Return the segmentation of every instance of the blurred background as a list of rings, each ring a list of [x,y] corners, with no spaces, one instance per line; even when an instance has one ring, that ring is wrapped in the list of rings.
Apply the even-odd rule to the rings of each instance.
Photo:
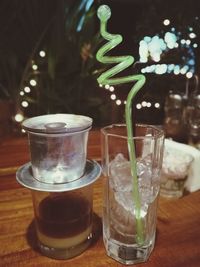
[[[200,46],[200,1],[192,0],[188,1],[184,0],[114,0],[110,1],[92,0],[39,0],[11,0],[0,0],[0,32],[1,36],[0,49],[0,136],[8,133],[21,134],[20,123],[25,118],[52,113],[71,113],[87,115],[93,118],[95,127],[101,127],[108,124],[118,122],[124,122],[124,102],[132,85],[128,84],[112,87],[103,87],[98,85],[96,80],[100,73],[111,66],[104,66],[96,61],[95,55],[98,49],[105,42],[99,35],[99,22],[96,15],[96,10],[100,4],[108,4],[112,10],[112,15],[108,25],[108,31],[112,33],[120,33],[123,37],[123,43],[111,51],[109,55],[133,55],[135,59],[134,65],[120,75],[142,73],[147,77],[147,82],[134,100],[133,111],[135,121],[152,124],[164,125],[167,134],[177,140],[183,142],[188,142],[188,132],[195,132],[195,136],[200,136],[200,117],[199,113],[200,105],[199,88]],[[193,123],[194,114],[197,114]]]

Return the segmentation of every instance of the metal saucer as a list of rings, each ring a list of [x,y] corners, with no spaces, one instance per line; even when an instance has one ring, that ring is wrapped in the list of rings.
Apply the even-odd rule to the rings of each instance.
[[[23,186],[30,189],[39,191],[52,192],[63,192],[78,189],[89,185],[96,181],[99,177],[101,173],[101,168],[99,164],[96,161],[92,160],[87,160],[84,174],[78,179],[71,182],[59,184],[51,184],[42,182],[38,180],[33,177],[32,172],[31,163],[29,162],[19,168],[16,173],[16,178],[19,183]]]

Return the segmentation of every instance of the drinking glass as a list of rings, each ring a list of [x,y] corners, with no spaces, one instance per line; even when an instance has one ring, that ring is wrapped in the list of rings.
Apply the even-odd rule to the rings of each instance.
[[[191,155],[184,151],[180,149],[177,149],[173,144],[169,145],[170,140],[165,139],[165,146],[163,160],[161,176],[161,184],[160,195],[164,197],[171,198],[179,198],[183,196],[184,192],[185,183],[188,175],[193,158]]]
[[[109,256],[123,264],[136,264],[147,260],[154,247],[156,228],[157,206],[160,184],[160,175],[162,163],[163,151],[164,134],[162,130],[153,126],[139,124],[135,126],[133,140],[135,149],[138,189],[134,187],[133,178],[131,174],[131,170],[127,140],[127,132],[126,125],[122,124],[114,124],[101,129],[102,166],[104,177],[104,192],[103,215],[103,239],[107,254]],[[140,218],[138,218],[138,212],[136,208],[140,203]],[[139,192],[139,199],[134,197],[135,191]],[[140,240],[138,237],[140,234]]]
[[[93,189],[93,185],[88,185],[88,186],[75,190],[64,192],[48,192],[31,190],[32,194],[33,203],[35,218],[37,238],[38,238],[38,244],[41,252],[46,256],[57,259],[68,259],[80,254],[90,245],[92,238],[92,219]]]

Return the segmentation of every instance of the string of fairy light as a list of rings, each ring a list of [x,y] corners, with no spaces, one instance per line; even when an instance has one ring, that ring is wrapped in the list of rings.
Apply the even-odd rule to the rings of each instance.
[[[139,48],[140,62],[143,63],[148,63],[149,58],[155,64],[149,64],[145,67],[141,69],[141,73],[155,73],[159,75],[167,73],[171,73],[175,75],[185,75],[189,79],[193,77],[195,70],[195,54],[194,49],[198,47],[196,40],[197,35],[194,31],[193,27],[188,26],[186,34],[179,31],[177,31],[175,27],[172,27],[165,32],[160,35],[156,35],[152,37],[146,36],[141,40],[139,44]],[[179,48],[185,51],[181,58],[182,62],[181,64],[159,64],[163,54],[175,48]],[[166,26],[170,25],[170,19],[165,19],[162,23]]]
[[[33,88],[36,88],[37,84],[37,80],[32,77],[26,82],[26,85],[21,89],[19,93],[21,101],[20,104],[22,108],[27,108],[29,107],[29,103],[28,100],[24,100],[23,97],[24,97],[28,94],[30,94]],[[21,122],[24,120],[24,116],[23,113],[20,112],[15,115],[15,121],[20,123]],[[31,68],[33,72],[39,71],[38,70],[39,66],[33,61],[35,60],[31,60]],[[38,54],[40,58],[44,59],[46,56],[46,52],[44,50],[40,50]]]
[[[104,86],[101,84],[99,84],[99,87],[104,89],[108,92],[110,93],[110,99],[115,102],[115,103],[117,106],[124,105],[126,104],[126,100],[122,100],[116,97],[118,96],[116,95],[114,86],[111,86],[107,84]],[[152,106],[157,109],[158,108],[160,108],[160,103],[156,102],[154,104],[148,101],[142,101],[141,103],[137,103],[136,105],[136,109],[141,109],[145,107],[148,108],[152,107]]]
[[[195,70],[195,55],[194,51],[198,46],[196,39],[197,36],[192,26],[188,26],[188,31],[185,37],[188,37],[184,39],[183,33],[177,31],[175,27],[170,27],[172,28],[162,34],[164,38],[158,35],[158,34],[152,37],[146,35],[139,43],[139,55],[140,57],[139,62],[142,63],[155,62],[155,64],[151,64],[141,69],[141,73],[154,73],[158,75],[162,75],[168,73],[175,75],[185,75],[187,79],[191,79],[193,77]],[[183,65],[173,64],[158,64],[162,57],[162,54],[172,49],[176,49],[177,48],[184,48],[187,52],[187,56],[183,55],[182,57]],[[110,93],[110,99],[118,106],[125,104],[127,103],[116,96],[117,95],[113,86],[106,85],[104,86],[100,84],[99,86],[105,90]],[[136,104],[136,109],[149,108],[153,107],[157,109],[161,107],[160,103],[156,102],[154,103],[144,100]],[[165,27],[169,27],[171,23],[169,19],[164,19],[162,23]],[[194,19],[198,20],[198,16]]]

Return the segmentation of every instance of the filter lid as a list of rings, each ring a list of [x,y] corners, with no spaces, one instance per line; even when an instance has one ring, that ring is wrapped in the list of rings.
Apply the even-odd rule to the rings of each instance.
[[[91,127],[92,123],[93,120],[89,117],[80,115],[70,114],[52,114],[50,115],[46,115],[38,116],[25,120],[22,124],[22,128],[27,131],[29,132],[44,133],[70,133],[79,132],[87,129]]]

